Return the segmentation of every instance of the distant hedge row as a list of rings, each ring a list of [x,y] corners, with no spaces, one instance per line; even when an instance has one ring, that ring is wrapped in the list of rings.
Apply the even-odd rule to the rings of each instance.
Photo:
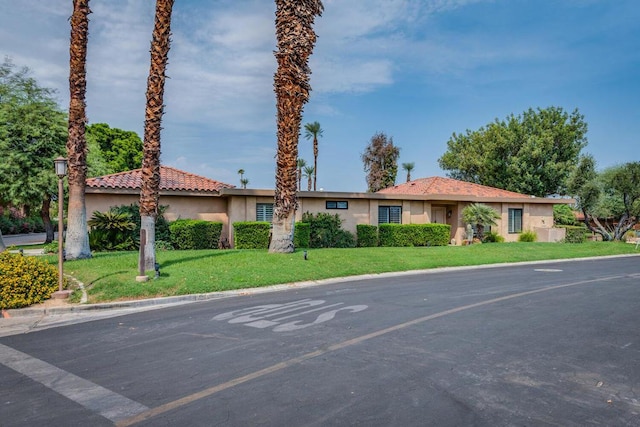
[[[378,227],[371,225],[359,224],[357,228],[357,246],[362,247],[391,246],[447,246],[450,239],[450,226],[443,224],[382,224]],[[233,224],[234,230],[234,243],[236,249],[267,249],[269,244],[269,235],[271,224],[267,222],[237,222]],[[309,248],[312,242],[311,229],[313,223],[303,222],[296,222],[294,233],[294,245],[298,248]]]
[[[171,242],[174,248],[179,250],[194,249],[213,249],[218,248],[222,229],[222,223],[201,220],[185,219],[181,219],[173,222],[169,225]]]
[[[272,223],[266,222],[246,221],[248,222],[237,222],[233,223],[234,231],[234,247],[237,249],[268,249],[269,245],[269,236]],[[294,230],[294,247],[308,248],[310,240],[310,227],[308,223],[296,222]]]

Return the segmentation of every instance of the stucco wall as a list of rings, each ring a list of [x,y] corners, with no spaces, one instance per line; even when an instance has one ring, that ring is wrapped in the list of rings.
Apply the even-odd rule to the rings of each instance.
[[[223,235],[228,235],[229,229],[228,230],[227,199],[211,196],[191,196],[161,195],[159,199],[159,204],[168,207],[164,215],[167,221],[173,221],[179,218],[188,219],[196,219],[219,222],[223,222]],[[92,216],[94,211],[108,211],[112,206],[127,205],[135,203],[139,203],[139,195],[129,194],[115,194],[85,193],[85,199],[86,209],[88,219]]]
[[[465,238],[466,226],[461,217],[462,210],[469,202],[384,199],[368,199],[358,195],[354,197],[330,198],[316,197],[300,197],[296,220],[301,220],[304,212],[338,214],[343,221],[343,228],[355,234],[357,224],[378,224],[378,206],[402,206],[402,224],[417,224],[433,222],[436,218],[434,212],[438,210],[440,218],[444,209],[444,223],[451,225],[451,237],[459,246]],[[223,222],[223,234],[233,245],[233,230],[231,226],[236,221],[256,221],[256,204],[261,203],[273,203],[273,196],[258,195],[253,194],[231,194],[226,197],[190,195],[161,195],[159,204],[168,206],[165,216],[169,222],[181,217]],[[549,228],[553,226],[553,204],[509,203],[485,203],[500,213],[501,218],[492,230],[504,237],[506,241],[517,241],[518,233],[508,233],[508,213],[510,208],[523,209],[523,231]],[[114,206],[139,202],[139,195],[133,194],[86,193],[87,214],[90,219],[94,211],[105,211]],[[348,202],[348,209],[326,209],[326,200]],[[548,235],[539,232],[539,237]]]

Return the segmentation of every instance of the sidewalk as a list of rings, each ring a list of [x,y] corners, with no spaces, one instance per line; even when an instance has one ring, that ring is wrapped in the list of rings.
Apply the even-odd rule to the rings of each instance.
[[[23,234],[5,235],[3,234],[2,238],[4,243],[6,247],[15,246],[37,244],[43,244],[46,238],[46,233],[29,233],[27,234]],[[57,239],[57,231],[54,235],[54,240]]]

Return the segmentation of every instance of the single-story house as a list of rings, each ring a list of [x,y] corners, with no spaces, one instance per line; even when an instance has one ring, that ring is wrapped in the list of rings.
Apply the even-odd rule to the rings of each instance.
[[[405,224],[439,223],[450,224],[452,243],[461,244],[465,237],[466,227],[461,218],[461,210],[469,204],[478,202],[492,206],[502,217],[492,229],[509,241],[516,241],[520,232],[529,230],[537,232],[539,241],[557,241],[564,238],[564,230],[553,228],[553,204],[574,203],[569,199],[539,198],[476,184],[440,177],[433,177],[414,180],[373,193],[352,192],[298,191],[299,208],[296,214],[298,221],[305,212],[315,213],[324,212],[339,215],[343,221],[343,228],[354,233],[358,224],[400,223]],[[180,218],[189,218],[223,222],[223,235],[233,244],[233,223],[241,221],[271,221],[273,210],[274,190],[262,189],[241,189],[231,185],[166,166],[161,166],[160,204],[168,207],[165,213],[166,219],[170,221]],[[138,203],[141,184],[140,169],[111,175],[88,179],[85,196],[88,218],[95,211],[107,211],[110,207],[126,204]]]

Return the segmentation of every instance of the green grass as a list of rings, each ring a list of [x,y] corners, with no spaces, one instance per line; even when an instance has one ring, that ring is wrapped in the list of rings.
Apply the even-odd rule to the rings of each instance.
[[[231,250],[157,251],[157,260],[161,266],[161,275],[159,279],[141,283],[136,283],[138,252],[97,253],[92,259],[65,262],[65,273],[75,277],[87,286],[90,303],[210,292],[264,286],[275,284],[375,273],[426,269],[449,266],[464,266],[538,260],[547,260],[637,253],[635,245],[605,242],[590,242],[582,244],[516,243],[419,248],[370,248],[309,250],[309,259],[305,261],[301,250],[291,254],[270,254],[264,250]],[[56,256],[48,256],[50,262],[56,263]]]

